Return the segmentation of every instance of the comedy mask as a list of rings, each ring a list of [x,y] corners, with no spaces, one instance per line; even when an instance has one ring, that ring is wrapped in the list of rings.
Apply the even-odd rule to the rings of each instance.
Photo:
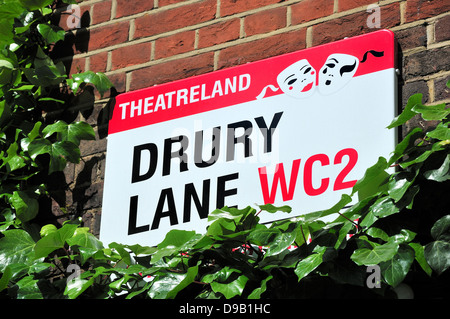
[[[304,98],[312,95],[315,89],[316,74],[315,70],[305,58],[289,66],[285,69],[278,75],[277,80],[278,85],[283,92],[288,95],[295,98]]]

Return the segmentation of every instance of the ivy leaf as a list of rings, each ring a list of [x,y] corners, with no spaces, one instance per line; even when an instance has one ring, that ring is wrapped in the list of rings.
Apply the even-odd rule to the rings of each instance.
[[[44,24],[38,24],[37,27],[38,32],[40,33],[49,44],[55,43],[61,40],[64,40],[65,36],[65,31],[59,27],[54,25]]]
[[[233,297],[242,295],[242,293],[248,280],[248,277],[241,275],[235,280],[228,283],[224,283],[214,282],[211,283],[211,287],[214,292],[223,294],[227,300],[228,299],[233,298]]]
[[[448,127],[449,123],[449,122],[446,123],[440,122],[436,127],[435,129],[427,133],[427,135],[428,137],[438,139],[443,141],[448,140],[450,139],[450,128]]]
[[[323,256],[326,250],[326,247],[316,247],[313,254],[307,257],[300,261],[296,267],[295,272],[297,276],[299,281],[310,273],[318,267],[323,261]]]
[[[377,163],[367,169],[363,177],[359,180],[355,184],[352,191],[352,195],[358,192],[358,196],[359,202],[371,196],[387,190],[387,181],[390,175],[386,171],[389,166],[386,159],[380,156]]]
[[[149,297],[153,299],[166,299],[171,292],[173,290],[183,282],[187,278],[188,274],[174,273],[169,273],[165,275],[161,275],[155,279],[151,287],[148,292]]]
[[[291,223],[286,230],[281,230],[273,239],[265,255],[267,257],[279,254],[286,250],[290,246],[293,244],[297,236],[297,228],[295,223]]]
[[[19,264],[31,265],[35,261],[34,250],[35,243],[31,236],[24,230],[18,229],[10,229],[12,230],[7,230],[2,233],[4,237],[0,239],[0,271],[4,272],[4,270],[8,265]]]
[[[446,241],[436,240],[426,245],[424,251],[424,255],[427,261],[431,268],[439,274],[441,274],[450,267],[450,243]]]
[[[193,231],[189,231],[179,230],[174,229],[167,233],[165,238],[157,247],[158,249],[152,257],[152,263],[156,262],[162,258],[162,257],[171,255],[174,253],[187,249],[202,236]]]
[[[14,191],[10,199],[12,205],[16,211],[17,217],[23,222],[27,222],[31,220],[37,216],[39,208],[39,204],[36,198],[33,197],[28,193],[24,191]]]
[[[401,114],[395,118],[387,128],[390,129],[401,125],[405,123],[416,115],[417,113],[413,111],[413,108],[418,105],[422,105],[422,94],[413,94],[408,100],[407,104]]]
[[[187,270],[186,275],[181,282],[168,292],[166,297],[167,299],[171,299],[175,298],[178,293],[179,292],[192,283],[195,279],[198,273],[198,264],[197,266],[191,267]]]
[[[59,134],[60,140],[63,141],[68,141],[73,143],[78,146],[81,140],[95,140],[95,133],[92,127],[88,123],[82,122],[77,122],[68,124],[63,121],[57,121],[56,123],[46,126],[43,130],[44,137],[47,138],[55,133]]]
[[[99,93],[103,96],[105,92],[109,90],[114,85],[110,81],[106,75],[100,72],[87,71],[85,72],[73,75],[72,79],[67,81],[68,84],[74,92],[76,94],[80,87],[84,83],[89,83],[95,86]]]
[[[29,275],[31,276],[26,276],[19,281],[16,284],[18,288],[17,295],[16,299],[43,299],[43,297],[41,292],[37,284],[38,280],[34,279],[33,276]]]
[[[371,249],[367,248],[362,248],[355,250],[351,256],[351,258],[358,266],[364,265],[368,266],[372,265],[376,265],[382,262],[392,259],[395,254],[397,253],[399,245],[392,242],[388,242],[388,243],[381,245],[376,246]]]
[[[53,3],[53,0],[19,0],[19,2],[22,6],[30,11],[38,10],[43,8]]]
[[[445,103],[441,103],[443,104],[433,105],[428,105],[416,104],[412,109],[413,112],[419,113],[421,114],[423,119],[427,121],[437,120],[441,120],[447,117],[448,114],[450,114],[450,109],[447,109]]]
[[[436,181],[438,182],[442,182],[450,179],[450,154],[447,154],[444,161],[440,167],[436,169],[427,171],[423,174],[426,179]]]
[[[66,224],[56,231],[50,233],[46,236],[42,238],[36,243],[35,250],[35,254],[36,258],[46,257],[55,250],[61,248],[66,244],[66,240],[72,237],[75,231],[78,226],[75,224]]]
[[[66,240],[69,245],[72,246],[77,246],[75,245],[85,248],[89,248],[97,250],[103,249],[103,245],[92,233],[85,231],[77,234],[76,231],[73,237]]]
[[[284,206],[277,207],[271,204],[267,204],[263,205],[258,205],[261,210],[271,213],[275,213],[279,211],[289,213],[293,210],[292,209],[291,207],[286,205]]]
[[[397,252],[391,259],[380,264],[380,268],[383,276],[386,282],[393,287],[395,287],[402,282],[408,273],[412,264],[414,260],[415,252],[410,246],[401,245],[400,246]]]
[[[415,252],[415,259],[419,264],[428,276],[431,276],[432,274],[432,270],[428,263],[427,262],[424,255],[424,246],[418,243],[409,243],[409,246],[413,248]]]

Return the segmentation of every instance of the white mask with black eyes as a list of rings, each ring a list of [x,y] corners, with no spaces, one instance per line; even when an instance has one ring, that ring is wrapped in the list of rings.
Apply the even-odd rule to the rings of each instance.
[[[353,77],[358,67],[359,63],[358,59],[352,55],[342,54],[331,54],[326,61],[319,73],[318,86],[319,92],[324,95],[330,94],[338,91],[344,87]]]
[[[284,93],[292,97],[297,98],[304,98],[312,95],[315,89],[316,75],[316,71],[306,59],[302,59],[289,66],[285,69],[278,75],[277,80],[278,85]]]

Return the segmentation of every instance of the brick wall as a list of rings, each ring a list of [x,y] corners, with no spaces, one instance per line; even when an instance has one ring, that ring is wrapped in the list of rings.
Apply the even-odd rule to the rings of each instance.
[[[68,31],[63,51],[66,63],[72,73],[88,70],[105,72],[116,86],[114,91],[102,99],[95,93],[95,107],[84,112],[80,105],[81,116],[95,127],[98,137],[96,141],[82,143],[81,148],[83,159],[79,165],[68,165],[65,176],[67,185],[64,204],[53,203],[54,214],[60,214],[63,209],[82,215],[87,225],[97,234],[100,220],[106,144],[108,111],[113,100],[112,95],[230,67],[374,31],[379,27],[394,31],[399,43],[399,104],[404,105],[407,98],[414,93],[423,93],[425,103],[450,102],[450,93],[445,85],[450,76],[450,1],[444,0],[261,0],[89,0],[79,2],[79,7],[73,7],[68,10],[61,8],[60,25]],[[411,125],[428,125],[419,119],[415,119]]]

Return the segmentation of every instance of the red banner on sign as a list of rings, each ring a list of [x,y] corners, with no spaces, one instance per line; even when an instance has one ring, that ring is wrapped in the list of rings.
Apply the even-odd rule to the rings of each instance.
[[[109,134],[116,133],[140,127],[184,117],[279,94],[285,94],[300,99],[316,94],[328,95],[338,90],[355,77],[396,67],[394,39],[394,34],[386,29],[371,33],[279,56],[211,73],[122,94],[116,97],[112,118],[109,122]]]

